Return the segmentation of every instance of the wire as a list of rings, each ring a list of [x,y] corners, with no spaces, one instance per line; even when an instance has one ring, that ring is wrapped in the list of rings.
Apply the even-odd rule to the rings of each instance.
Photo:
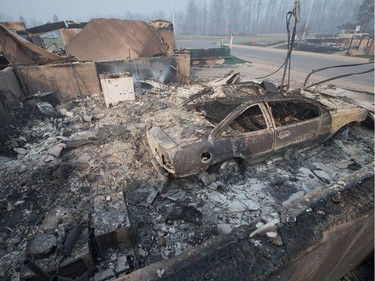
[[[288,47],[287,56],[285,62],[283,75],[282,80],[280,87],[281,91],[283,89],[286,74],[288,71],[288,82],[286,86],[288,90],[290,85],[291,61],[291,56],[294,44],[295,39],[297,22],[296,13],[296,9],[293,9],[293,11],[287,13],[286,18],[286,22],[288,38]],[[293,16],[294,18],[294,25],[293,29],[292,36],[290,36],[290,21]]]
[[[282,64],[278,69],[271,73],[265,76],[254,78],[257,79],[263,79],[269,77],[273,75],[279,71],[284,67],[284,70],[281,84],[279,89],[283,89],[286,73],[288,70],[288,80],[287,87],[288,89],[290,84],[291,62],[291,56],[294,44],[296,31],[297,22],[296,13],[296,9],[293,9],[293,10],[287,13],[286,16],[287,39],[287,55],[283,63]],[[292,37],[290,33],[290,23],[292,16],[295,19],[294,24],[292,35]]]
[[[291,55],[292,53],[296,35],[296,27],[299,20],[297,13],[298,13],[295,7],[294,9],[286,14],[286,22],[288,46],[287,51],[287,55],[283,63],[277,70],[270,74],[262,77],[254,78],[257,79],[262,79],[270,76],[276,73],[284,66],[284,70],[280,87],[279,86],[279,91],[283,91],[284,87],[288,90],[290,85],[291,65]],[[357,64],[353,64],[325,67],[317,70],[313,70],[306,78],[303,87],[305,89],[327,82],[341,78],[356,75],[368,73],[374,71],[374,68],[366,71],[351,73],[333,77],[313,84],[307,87],[305,87],[310,76],[314,73],[327,69],[338,67],[345,67],[361,65],[370,64],[368,63],[361,63]],[[293,29],[292,36],[290,36],[290,22],[292,17],[294,17],[294,25]],[[287,73],[288,73],[287,82],[286,86],[284,84],[285,78]]]
[[[320,68],[316,70],[314,70],[306,76],[303,86],[304,89],[308,81],[312,74],[328,69],[335,68],[347,67],[358,66],[370,64],[374,64],[371,61],[369,62],[363,63],[351,64],[347,64],[341,65],[331,66]]]
[[[282,65],[275,71],[270,74],[269,74],[265,76],[253,78],[256,79],[263,79],[268,77],[271,76],[276,73],[285,65],[286,61],[286,59],[285,59]]]
[[[373,68],[371,69],[366,71],[353,73],[337,76],[327,79],[321,81],[308,86],[303,89],[307,89],[323,83],[327,82],[341,78],[342,78],[355,75],[363,74],[367,73],[372,72],[375,70],[375,68]]]

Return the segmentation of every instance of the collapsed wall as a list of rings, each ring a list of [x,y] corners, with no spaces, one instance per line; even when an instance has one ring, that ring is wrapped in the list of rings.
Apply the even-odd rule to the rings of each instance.
[[[136,59],[142,57],[146,57],[160,55],[166,55],[168,50],[166,46],[152,27],[143,21],[111,19],[93,19],[83,28],[79,35],[72,40],[66,45],[65,49],[68,56],[72,56],[81,61],[98,61],[107,60]]]

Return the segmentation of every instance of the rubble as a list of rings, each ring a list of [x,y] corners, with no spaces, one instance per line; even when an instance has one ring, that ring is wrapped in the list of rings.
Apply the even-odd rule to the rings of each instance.
[[[192,206],[176,205],[172,205],[174,206],[169,207],[167,213],[165,221],[168,223],[172,223],[169,221],[174,220],[183,220],[199,225],[203,224],[202,223],[203,214],[198,210]]]
[[[42,259],[47,257],[53,253],[54,252],[57,245],[57,240],[55,236],[51,234],[43,234],[39,236],[38,236],[30,243],[29,248],[30,254],[36,259]]]
[[[114,249],[132,245],[135,235],[132,230],[128,213],[127,208],[125,204],[123,191],[119,193],[108,196],[96,196],[94,199],[94,211],[92,214],[92,228],[94,231],[95,241],[99,254],[103,254],[106,250],[110,248]]]
[[[113,277],[115,277],[115,273],[114,272],[112,269],[107,269],[107,270],[100,272],[96,273],[94,277],[94,280],[96,281],[100,281],[109,280]]]
[[[4,200],[0,200],[0,271],[4,273],[6,280],[31,279],[31,275],[22,268],[23,261],[29,257],[29,245],[39,237],[50,237],[52,242],[41,253],[51,256],[34,261],[43,269],[54,275],[57,265],[61,260],[59,275],[71,278],[80,276],[95,264],[98,268],[93,280],[110,280],[152,264],[177,257],[222,235],[236,232],[239,228],[261,221],[251,232],[251,238],[263,245],[265,240],[281,248],[279,224],[294,224],[297,216],[308,208],[299,201],[329,182],[342,187],[341,179],[373,162],[373,132],[361,126],[350,126],[344,134],[337,135],[335,139],[317,147],[296,153],[291,150],[285,155],[251,166],[236,166],[229,162],[199,175],[180,179],[167,176],[154,168],[148,146],[145,141],[145,133],[155,112],[170,107],[174,107],[201,90],[202,86],[191,86],[161,85],[152,81],[144,81],[149,87],[136,94],[136,100],[123,102],[111,107],[106,107],[103,95],[93,95],[88,98],[77,98],[63,102],[58,106],[61,116],[50,116],[32,115],[25,126],[14,128],[4,145],[13,154],[0,158],[1,195]],[[62,251],[65,240],[77,225],[82,226],[82,232],[78,236],[72,254],[65,257]],[[170,274],[167,268],[159,267],[153,271],[156,276],[164,277]],[[287,214],[278,214],[280,208],[294,206]],[[80,267],[75,271],[61,269],[68,265]],[[171,117],[166,116],[157,121],[167,123]],[[90,122],[84,122],[82,116],[90,116]],[[341,203],[338,194],[332,200]]]

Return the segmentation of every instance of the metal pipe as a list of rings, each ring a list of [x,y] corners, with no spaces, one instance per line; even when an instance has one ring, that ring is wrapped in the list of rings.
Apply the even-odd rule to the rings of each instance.
[[[29,259],[25,259],[23,263],[26,267],[43,281],[49,281],[51,280],[51,276],[49,275],[42,269],[33,261]]]
[[[62,253],[65,257],[70,256],[77,241],[82,232],[83,226],[81,223],[78,223],[73,229],[68,235],[68,236],[63,246]]]

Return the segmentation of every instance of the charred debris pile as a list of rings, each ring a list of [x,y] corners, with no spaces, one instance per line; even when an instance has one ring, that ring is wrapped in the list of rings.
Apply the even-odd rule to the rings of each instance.
[[[320,212],[309,209],[308,202],[290,205],[317,190],[345,188],[346,182],[342,179],[372,164],[373,158],[373,132],[361,126],[350,126],[325,143],[309,150],[290,149],[282,156],[249,167],[230,161],[226,162],[198,175],[180,179],[171,177],[159,167],[149,150],[145,132],[151,127],[154,114],[159,111],[172,111],[196,93],[202,97],[203,86],[170,86],[150,81],[135,84],[136,99],[107,107],[102,94],[72,99],[53,106],[46,101],[42,104],[34,101],[21,107],[28,111],[21,118],[27,118],[26,125],[11,127],[7,140],[2,142],[2,155],[0,159],[1,189],[0,214],[0,270],[4,280],[41,280],[32,273],[65,278],[93,275],[95,280],[109,280],[117,278],[147,266],[183,255],[187,250],[232,232],[237,227],[256,224],[259,229],[252,237],[257,237],[257,232],[265,234],[269,242],[280,247],[285,243],[278,233],[278,225],[295,223],[297,217],[306,212]],[[259,84],[240,84],[209,87],[211,95],[220,99],[223,93],[236,92],[249,97],[256,91],[265,92]],[[342,100],[337,98],[325,97],[328,104]],[[162,277],[167,269],[161,267],[156,276]],[[157,120],[168,127],[168,113],[165,120]],[[268,230],[261,230],[265,224]]]

